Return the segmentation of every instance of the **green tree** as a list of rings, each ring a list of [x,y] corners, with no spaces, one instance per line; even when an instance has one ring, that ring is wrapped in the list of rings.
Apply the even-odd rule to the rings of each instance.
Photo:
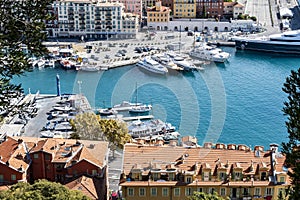
[[[7,0],[0,2],[1,9],[0,10],[0,88],[0,110],[5,110],[9,112],[13,109],[13,105],[11,105],[11,99],[16,98],[21,96],[23,92],[20,85],[11,84],[10,80],[15,76],[18,76],[31,69],[31,66],[29,62],[29,55],[23,51],[25,47],[32,54],[38,56],[43,54],[48,50],[41,44],[46,38],[46,32],[44,20],[49,19],[49,15],[45,14],[46,7],[53,1],[47,0],[42,1],[38,0],[25,0],[23,1]],[[4,113],[0,114],[4,116]]]
[[[293,170],[288,170],[288,174],[291,178],[292,182],[292,186],[289,192],[289,199],[294,199],[292,200],[300,199],[300,145],[299,147],[300,141],[300,68],[296,71],[292,70],[290,76],[286,78],[286,81],[282,89],[287,95],[287,101],[284,102],[284,106],[283,111],[285,116],[287,116],[287,119],[285,123],[287,128],[288,136],[289,141],[282,144],[283,148],[282,152],[286,155],[285,165]]]
[[[217,193],[209,194],[202,192],[194,192],[192,196],[188,198],[190,199],[188,200],[225,200],[221,197],[219,197]]]
[[[100,125],[103,133],[109,142],[110,144],[110,148],[114,151],[117,147],[123,149],[124,145],[131,139],[131,137],[128,133],[128,129],[126,124],[125,123],[118,120],[110,119],[101,119],[99,122]]]
[[[99,123],[100,119],[100,116],[95,114],[96,113],[89,112],[88,112],[76,115],[75,119],[70,121],[70,123],[73,128],[74,132],[71,136],[72,139],[79,139],[98,140],[105,140],[105,136],[103,134],[101,127]]]
[[[37,200],[67,200],[65,199],[72,200],[88,200],[89,198],[78,191],[69,190],[68,188],[58,183],[52,182],[50,182],[46,180],[39,180],[34,183],[35,184],[30,185],[29,183],[18,183],[12,186],[9,190],[3,191],[0,192],[0,199],[5,200],[17,200],[15,199],[22,200],[32,199]]]

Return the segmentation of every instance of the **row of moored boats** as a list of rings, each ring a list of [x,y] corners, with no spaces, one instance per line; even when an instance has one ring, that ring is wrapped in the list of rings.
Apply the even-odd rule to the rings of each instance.
[[[166,52],[145,57],[137,63],[137,67],[138,66],[152,72],[160,74],[166,74],[170,70],[182,71],[201,70],[205,70],[201,65],[205,64],[207,61],[212,62],[220,62],[222,63],[227,61],[230,56],[230,54],[221,50],[221,49],[214,46],[207,45],[206,43],[201,43],[200,45],[195,47],[189,52],[189,56],[182,54],[178,54],[172,51]],[[197,61],[189,58],[197,58]]]

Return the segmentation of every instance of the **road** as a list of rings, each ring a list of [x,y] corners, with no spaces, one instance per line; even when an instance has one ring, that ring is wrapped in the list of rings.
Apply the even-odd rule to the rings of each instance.
[[[264,26],[272,26],[272,22],[269,9],[269,1],[267,0],[247,0],[247,2],[245,8],[245,14],[247,14],[250,16],[254,16],[257,18],[258,22]]]

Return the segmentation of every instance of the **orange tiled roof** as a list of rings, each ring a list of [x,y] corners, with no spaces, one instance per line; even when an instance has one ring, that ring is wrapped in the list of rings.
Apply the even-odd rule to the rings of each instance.
[[[66,167],[70,165],[72,160],[77,159],[75,160],[80,161],[84,159],[92,163],[101,167],[106,164],[106,157],[108,149],[108,143],[103,141],[76,140],[72,139],[50,138],[40,138],[22,137],[22,138],[30,148],[30,153],[41,151],[46,152],[53,155],[52,162],[62,163],[66,163]]]
[[[65,185],[67,187],[72,190],[80,191],[85,195],[92,199],[99,199],[97,192],[96,186],[93,181],[93,179],[86,176],[81,176],[75,180]]]
[[[239,3],[237,3],[233,6],[236,7],[244,7],[244,5]]]
[[[194,148],[188,149],[183,147],[175,146],[144,146],[133,144],[127,144],[124,149],[124,153],[123,172],[127,175],[135,164],[139,164],[141,167],[146,169],[151,167],[155,163],[160,164],[162,170],[166,169],[167,166],[175,163],[176,169],[184,171],[190,170],[192,166],[196,163],[199,165],[198,168],[209,168],[213,171],[216,165],[221,163],[226,164],[230,167],[240,169],[246,173],[248,168],[252,165],[254,168],[254,172],[258,167],[262,167],[264,166],[270,168],[270,157],[264,155],[268,155],[268,152],[261,152],[259,156],[255,155],[255,152],[248,150],[232,150],[222,149],[198,148]],[[277,163],[275,167],[277,172],[283,171],[282,169],[285,157],[281,155],[277,157],[276,161]]]
[[[11,168],[20,172],[25,171],[29,166],[29,161],[26,157],[27,150],[23,142],[23,140],[17,140],[11,137],[7,137],[5,141],[4,142],[0,144],[0,158],[1,156],[0,162],[4,164],[5,164]]]

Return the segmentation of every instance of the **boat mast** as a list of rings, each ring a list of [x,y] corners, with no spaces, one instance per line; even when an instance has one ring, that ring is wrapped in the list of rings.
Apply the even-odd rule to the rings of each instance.
[[[180,29],[179,42],[179,55],[181,51],[181,26],[180,24]]]
[[[137,83],[136,84],[136,107],[138,104],[138,96]]]

